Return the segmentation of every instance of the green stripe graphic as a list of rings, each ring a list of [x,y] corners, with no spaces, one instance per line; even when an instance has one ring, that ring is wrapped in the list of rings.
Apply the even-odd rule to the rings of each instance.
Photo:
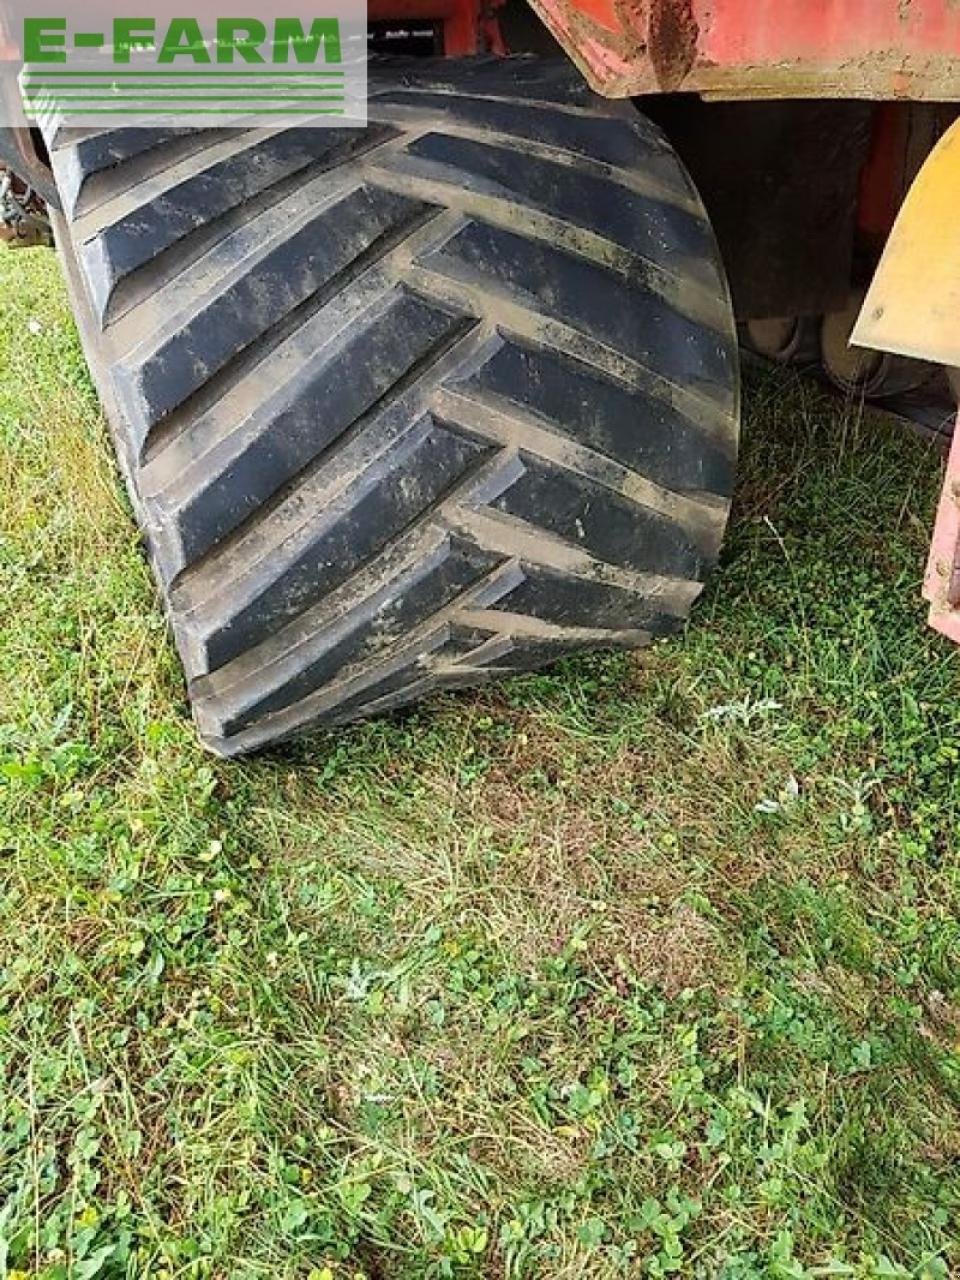
[[[215,85],[207,86],[198,83],[180,87],[169,85],[142,85],[130,84],[118,85],[115,90],[101,84],[43,85],[24,86],[22,92],[24,97],[57,96],[79,93],[78,101],[91,96],[114,97],[119,94],[139,96],[166,93],[179,97],[184,96],[184,91],[203,91],[220,96],[220,87]],[[275,85],[266,79],[253,84],[223,86],[223,94],[242,91],[245,96],[263,91],[294,96],[302,96],[308,92],[321,96],[326,93],[333,97],[345,96],[345,87],[336,85],[286,84]]]
[[[135,111],[128,108],[91,108],[87,110],[74,112],[74,116],[101,115],[120,115],[137,117],[149,115],[202,116],[224,116],[232,119],[246,114],[257,117],[268,115],[291,116],[344,115],[344,108],[321,108],[307,109],[285,108],[258,108],[226,110],[222,109],[182,108],[147,108]],[[26,111],[27,115],[35,118],[45,114],[41,109],[31,108]]]
[[[215,77],[239,77],[256,78],[262,73],[263,78],[296,77],[300,78],[325,77],[344,77],[344,70],[330,71],[275,71],[271,69],[258,74],[248,69],[243,71],[155,71],[151,70],[133,71],[45,71],[25,74],[23,80],[28,81],[33,77],[45,79],[71,77],[142,78],[174,77],[179,78],[192,77],[204,79]]]
[[[108,115],[145,116],[346,116],[346,69],[298,68],[294,70],[244,67],[231,69],[195,69],[83,70],[24,69],[21,80],[22,105],[30,118],[61,110],[75,117]]]
[[[275,101],[284,99],[293,102],[328,101],[345,101],[345,95],[341,94],[287,96],[279,92],[258,94],[228,95],[208,94],[164,96],[155,94],[138,96],[112,95],[76,95],[48,94],[37,96],[24,96],[24,102],[29,105],[37,105],[45,103],[78,102],[146,102],[213,101],[225,102],[259,100]]]

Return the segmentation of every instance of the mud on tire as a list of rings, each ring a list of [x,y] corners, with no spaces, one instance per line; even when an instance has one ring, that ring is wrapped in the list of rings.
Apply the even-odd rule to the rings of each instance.
[[[249,750],[315,723],[335,724],[397,707],[434,690],[458,688],[542,665],[582,647],[634,647],[681,625],[719,548],[733,480],[738,408],[735,327],[713,237],[694,187],[658,131],[627,107],[603,103],[563,64],[496,59],[372,69],[367,130],[115,130],[47,137],[65,212],[56,225],[82,335],[162,590],[204,742],[224,755]]]

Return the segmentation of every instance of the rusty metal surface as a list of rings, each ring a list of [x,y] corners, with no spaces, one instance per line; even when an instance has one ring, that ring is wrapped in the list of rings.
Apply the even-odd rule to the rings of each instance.
[[[32,188],[48,207],[60,209],[59,196],[49,168],[37,154],[30,131],[26,129],[0,128],[0,169],[9,170]]]
[[[960,426],[955,431],[936,519],[930,554],[924,581],[924,597],[930,604],[929,622],[931,626],[960,645]]]
[[[38,245],[52,246],[53,240],[50,222],[45,203],[32,187],[0,162],[0,239],[14,248],[32,247]]]
[[[864,99],[960,100],[960,5],[954,0],[530,0],[533,6],[597,91],[615,97],[681,90],[726,98],[800,97],[850,97]]]

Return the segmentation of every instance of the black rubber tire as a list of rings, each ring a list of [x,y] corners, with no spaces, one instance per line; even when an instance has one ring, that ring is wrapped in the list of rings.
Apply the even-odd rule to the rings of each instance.
[[[79,134],[51,130],[47,139],[65,213],[55,221],[82,335],[168,609],[204,742],[223,755],[250,750],[316,723],[340,723],[404,704],[422,695],[536,667],[583,647],[634,647],[681,624],[719,550],[733,481],[738,419],[738,368],[733,315],[716,245],[696,191],[662,135],[628,106],[603,103],[565,65],[521,57],[371,68],[368,130],[112,130]]]

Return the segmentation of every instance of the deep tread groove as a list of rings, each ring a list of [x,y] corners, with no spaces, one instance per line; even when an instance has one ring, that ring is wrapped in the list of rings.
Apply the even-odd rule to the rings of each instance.
[[[314,178],[392,141],[398,131],[387,126],[347,132],[337,143],[322,151],[300,138],[288,150],[281,147],[286,135],[305,131],[289,130],[246,145],[193,177],[186,176],[169,187],[140,183],[133,190],[148,189],[133,206],[113,214],[114,204],[100,210],[93,226],[84,218],[81,235],[90,242],[79,250],[86,258],[86,272],[102,328],[119,318],[175,278],[230,232],[280,203],[291,193]]]
[[[148,433],[141,455],[144,463],[152,462],[174,438],[266,360],[287,337],[297,332],[332,298],[339,296],[350,283],[368,271],[399,244],[440,214],[438,209],[420,208],[412,210],[408,217],[396,223],[378,236],[329,280],[249,345],[242,349],[203,385]]]
[[[310,300],[331,276],[341,273],[378,239],[427,213],[424,205],[362,184],[330,203],[303,213],[292,226],[285,224],[265,246],[250,247],[235,267],[225,269],[211,288],[200,275],[200,287],[186,295],[180,309],[160,323],[155,336],[139,344],[116,370],[118,393],[129,420],[139,424],[142,441],[166,417],[182,406],[237,357],[263,339],[297,307]]]
[[[357,479],[316,525],[305,528],[292,553],[279,557],[279,567],[272,558],[265,575],[256,575],[246,603],[236,612],[232,599],[224,621],[222,612],[209,628],[204,652],[212,670],[262,641],[309,606],[310,602],[343,585],[349,576],[362,570],[395,536],[438,505],[485,456],[484,447],[430,420],[419,422],[380,459],[383,476],[377,483],[369,473]]]
[[[502,144],[430,132],[412,140],[396,166],[402,170],[405,161],[415,171],[434,176],[434,181],[475,185],[479,188],[499,191],[521,207],[549,210],[553,217],[578,229],[593,230],[598,206],[607,206],[604,236],[640,258],[669,265],[686,279],[694,279],[709,247],[709,228],[698,217],[631,190],[609,177],[580,172],[576,183],[564,183],[568,166],[530,152],[525,156],[523,165],[517,165],[515,155]]]
[[[445,316],[446,324],[417,356],[413,363],[384,388],[359,414],[348,421],[327,440],[322,435],[311,437],[316,450],[299,468],[294,457],[288,474],[251,508],[246,507],[250,491],[244,487],[232,512],[220,505],[224,525],[203,537],[202,546],[170,584],[171,594],[188,590],[202,575],[222,588],[224,580],[231,582],[242,575],[243,545],[247,533],[261,534],[274,512],[286,505],[300,505],[303,490],[309,483],[322,489],[321,474],[334,474],[341,457],[357,446],[357,437],[365,433],[372,439],[376,430],[390,417],[389,410],[406,392],[428,378],[431,371],[456,344],[470,334],[477,322],[471,318]],[[223,563],[233,555],[235,559],[227,572]],[[442,313],[437,312],[433,318],[438,321]],[[251,486],[265,478],[261,475]],[[341,469],[349,473],[349,465]]]
[[[85,345],[104,398],[128,484],[160,577],[204,742],[222,755],[254,750],[316,723],[337,724],[388,710],[434,690],[456,689],[543,665],[586,647],[630,648],[680,626],[716,553],[732,489],[738,410],[736,351],[728,293],[712,235],[695,190],[661,134],[627,106],[601,103],[563,63],[483,57],[459,62],[375,61],[370,65],[370,130],[337,137],[324,130],[53,130],[47,138],[67,214],[55,221]]]

